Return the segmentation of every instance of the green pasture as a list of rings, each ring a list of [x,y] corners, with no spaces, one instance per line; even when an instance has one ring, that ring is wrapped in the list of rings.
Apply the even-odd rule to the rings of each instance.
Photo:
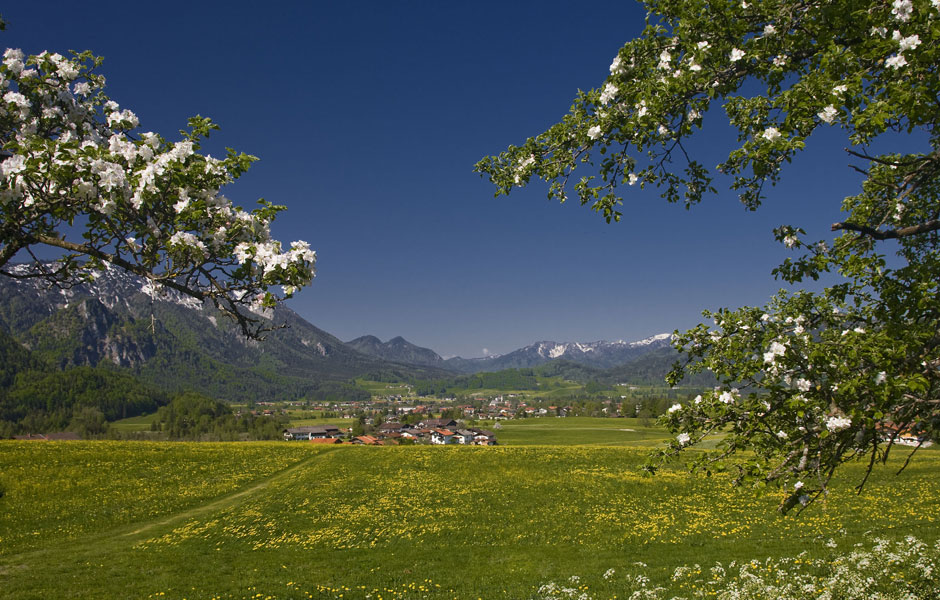
[[[578,445],[597,446],[621,446],[654,445],[666,439],[668,435],[664,430],[648,422],[632,418],[609,418],[544,416],[530,418],[499,421],[481,421],[479,426],[491,429],[496,433],[499,445],[537,445],[570,446]],[[500,429],[494,429],[498,422]]]
[[[355,379],[356,387],[367,391],[374,396],[386,396],[393,395],[410,396],[410,387],[403,383],[398,383],[384,382],[362,379]]]
[[[60,598],[287,599],[314,598],[532,598],[542,582],[566,582],[575,575],[594,598],[629,597],[627,577],[641,567],[654,584],[668,585],[677,566],[784,556],[828,557],[879,535],[895,538],[913,534],[932,543],[940,536],[940,453],[926,452],[898,477],[899,461],[876,471],[860,495],[853,491],[862,474],[861,465],[848,465],[826,501],[811,506],[800,516],[780,517],[775,511],[780,492],[732,489],[725,478],[692,477],[678,467],[649,479],[636,470],[649,450],[610,446],[398,447],[320,447],[280,442],[259,443],[21,442],[0,442],[0,486],[0,599]]]
[[[156,420],[157,412],[131,417],[112,422],[111,427],[118,431],[125,432],[133,432],[150,431],[152,423]]]

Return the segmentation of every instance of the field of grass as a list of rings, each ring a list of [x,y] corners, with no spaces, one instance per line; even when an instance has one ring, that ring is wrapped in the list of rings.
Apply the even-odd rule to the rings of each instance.
[[[156,420],[157,412],[131,417],[112,422],[111,425],[114,429],[124,432],[133,432],[150,431],[152,423]]]
[[[813,504],[800,517],[781,517],[774,511],[779,493],[731,489],[723,478],[696,478],[677,468],[646,479],[636,469],[648,451],[629,447],[542,446],[468,447],[315,447],[309,444],[276,442],[252,444],[104,442],[44,443],[0,441],[0,483],[7,491],[0,499],[0,598],[254,598],[286,599],[309,598],[533,598],[541,584],[581,576],[576,586],[595,598],[628,598],[631,584],[626,579],[640,561],[653,584],[668,584],[676,566],[806,554],[800,561],[845,553],[874,534],[897,538],[912,534],[932,542],[940,537],[940,453],[928,452],[897,478],[890,469],[879,469],[859,496],[852,491],[861,467],[849,464],[825,503]]]
[[[554,417],[540,417],[499,421],[499,429],[494,429],[496,423],[489,421],[478,422],[480,427],[493,429],[496,434],[500,445],[535,445],[570,446],[575,445],[598,446],[638,446],[655,445],[668,437],[664,430],[648,422],[632,418]]]

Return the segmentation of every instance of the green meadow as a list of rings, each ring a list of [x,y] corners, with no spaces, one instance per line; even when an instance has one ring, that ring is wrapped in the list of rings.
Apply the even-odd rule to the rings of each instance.
[[[692,591],[712,564],[780,556],[827,561],[881,535],[896,540],[912,534],[932,544],[940,537],[940,454],[927,451],[898,477],[899,461],[877,470],[860,495],[853,490],[862,473],[861,465],[847,465],[826,501],[814,504],[798,516],[781,517],[775,510],[781,492],[731,488],[727,479],[689,476],[679,464],[650,479],[637,471],[649,449],[626,446],[581,445],[476,447],[319,447],[302,443],[0,442],[0,484],[6,492],[0,498],[0,598],[184,598],[188,599],[411,598],[542,598],[541,585],[561,581],[590,598],[629,598],[637,573],[681,596]],[[534,420],[505,435],[530,435],[542,420]],[[675,569],[685,565],[693,575],[674,582]],[[578,439],[586,435],[576,419],[568,422]],[[545,425],[544,435],[559,436]]]

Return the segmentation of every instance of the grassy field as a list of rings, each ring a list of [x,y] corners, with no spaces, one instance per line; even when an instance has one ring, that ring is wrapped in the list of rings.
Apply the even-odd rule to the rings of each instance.
[[[148,414],[132,417],[112,422],[111,426],[115,429],[122,432],[133,432],[150,431],[152,423],[156,420],[157,412]]]
[[[498,421],[499,429],[494,429],[497,423],[490,421],[479,421],[480,427],[493,429],[501,445],[539,445],[568,446],[575,445],[598,446],[641,446],[654,445],[665,439],[667,435],[664,431],[647,421],[632,418],[552,417],[533,418]]]
[[[0,598],[271,598],[533,598],[542,583],[580,577],[577,587],[593,598],[629,597],[630,574],[641,568],[654,584],[681,586],[669,579],[678,566],[796,555],[806,550],[803,561],[846,552],[875,534],[898,538],[912,533],[932,542],[940,536],[940,454],[929,451],[898,477],[886,468],[878,471],[860,495],[852,491],[861,469],[850,464],[826,502],[814,505],[797,518],[776,515],[777,493],[730,489],[726,480],[691,477],[681,470],[668,470],[650,479],[635,470],[648,451],[629,447],[548,446],[462,447],[324,447],[282,442],[241,444],[109,442],[40,443],[0,441],[0,483],[7,492],[0,498]]]

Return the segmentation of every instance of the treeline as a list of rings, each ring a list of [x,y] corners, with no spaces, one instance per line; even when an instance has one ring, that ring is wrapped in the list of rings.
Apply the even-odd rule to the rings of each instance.
[[[164,437],[173,440],[221,441],[280,439],[287,424],[287,417],[282,415],[270,416],[258,416],[248,412],[236,415],[230,405],[194,392],[188,392],[177,396],[168,404],[159,408],[151,427],[151,431],[162,433]]]
[[[13,374],[5,370],[4,375],[6,382],[0,390],[0,438],[27,433],[40,433],[68,430],[87,436],[102,435],[106,430],[105,422],[152,412],[169,400],[165,393],[140,382],[130,374],[103,368],[78,367],[62,371],[52,369],[27,358],[27,367],[19,369]]]

